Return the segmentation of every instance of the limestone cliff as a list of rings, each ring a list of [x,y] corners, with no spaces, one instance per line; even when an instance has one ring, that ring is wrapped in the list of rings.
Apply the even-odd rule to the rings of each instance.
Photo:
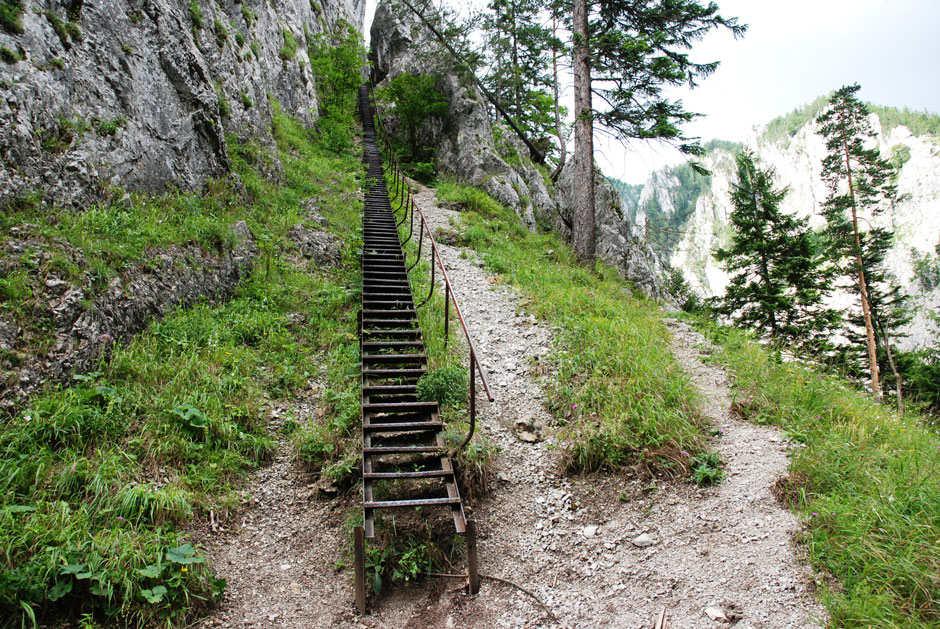
[[[0,31],[0,49],[5,63],[0,64],[0,204],[25,195],[42,195],[45,201],[83,206],[108,187],[161,192],[168,184],[185,189],[198,188],[207,178],[223,174],[227,167],[226,133],[238,133],[270,143],[271,99],[278,101],[287,113],[311,123],[316,118],[317,99],[305,46],[307,38],[344,20],[361,29],[365,0],[255,0],[208,2],[201,0],[105,0],[96,3],[76,0],[24,0],[20,27]]]
[[[650,173],[637,202],[626,209],[639,235],[651,242],[659,254],[682,272],[695,289],[706,296],[722,294],[730,279],[712,258],[713,249],[730,243],[731,186],[736,177],[735,154],[746,145],[752,149],[764,165],[774,168],[778,185],[791,188],[781,207],[783,211],[809,219],[812,227],[822,227],[821,206],[828,194],[821,178],[821,163],[827,151],[812,119],[826,102],[822,98],[811,105],[754,130],[743,144],[712,142],[702,164],[712,173],[709,177],[696,176],[686,164]],[[935,308],[940,301],[924,293],[914,265],[918,257],[933,256],[940,239],[940,137],[933,128],[933,116],[876,107],[870,118],[881,153],[900,165],[898,181],[899,201],[870,222],[894,230],[897,239],[886,261],[889,272],[908,294],[918,296],[917,304],[922,308]],[[917,323],[910,330],[910,345],[920,345],[928,340],[926,317],[918,314]]]
[[[374,81],[380,86],[401,73],[438,76],[437,86],[444,94],[448,103],[448,114],[439,121],[433,121],[422,130],[421,142],[436,149],[437,168],[440,172],[454,176],[460,182],[480,188],[518,214],[526,225],[534,229],[537,223],[551,227],[566,236],[570,235],[571,215],[571,172],[566,169],[554,186],[548,176],[548,170],[532,163],[523,143],[504,125],[493,119],[490,109],[470,79],[460,76],[453,68],[453,63],[429,33],[412,14],[394,8],[388,0],[384,0],[378,5],[371,31],[371,55]],[[622,211],[619,197],[599,174],[596,189],[597,253],[599,258],[610,263],[648,295],[662,300],[671,298],[665,292],[662,266],[650,248],[637,238]],[[391,111],[387,118],[393,131],[397,124]]]

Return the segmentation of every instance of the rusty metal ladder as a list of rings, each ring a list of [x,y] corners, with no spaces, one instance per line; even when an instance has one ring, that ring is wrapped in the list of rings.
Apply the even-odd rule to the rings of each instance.
[[[387,509],[442,507],[450,510],[456,532],[467,535],[468,573],[471,594],[480,587],[476,563],[475,525],[466,519],[451,459],[446,453],[444,430],[437,402],[417,400],[417,380],[426,372],[428,365],[396,220],[386,185],[381,155],[375,141],[376,135],[368,88],[364,85],[360,90],[360,114],[364,132],[364,161],[367,167],[368,187],[363,214],[361,342],[362,364],[362,456],[363,526],[355,528],[356,603],[360,613],[366,613],[365,556],[365,539],[375,536],[375,511]],[[376,498],[376,484],[381,481],[394,482],[406,498]]]

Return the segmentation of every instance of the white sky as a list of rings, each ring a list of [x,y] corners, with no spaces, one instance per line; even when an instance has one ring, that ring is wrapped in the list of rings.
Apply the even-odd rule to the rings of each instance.
[[[725,31],[712,33],[690,53],[695,61],[721,61],[719,69],[696,89],[676,91],[688,109],[706,115],[685,127],[686,135],[742,141],[753,126],[763,124],[843,85],[855,82],[862,84],[861,98],[876,104],[940,112],[940,0],[717,0],[724,17],[736,16],[750,27],[745,37],[736,41]],[[635,144],[627,147],[598,138],[596,145],[598,160],[606,174],[640,184],[651,170],[682,159],[668,147]],[[366,22],[368,30],[374,8],[374,0],[367,0]]]

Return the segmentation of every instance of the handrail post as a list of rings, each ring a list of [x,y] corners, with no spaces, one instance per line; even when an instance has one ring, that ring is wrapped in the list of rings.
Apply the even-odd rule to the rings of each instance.
[[[450,292],[450,287],[449,283],[445,283],[445,302],[444,325],[444,344],[445,348],[447,347],[449,338],[449,314]]]
[[[411,218],[409,228],[409,233],[406,239],[402,242],[402,246],[409,242],[413,234],[414,220],[414,199],[413,195],[409,193],[409,197],[411,201],[410,206],[410,216]],[[408,204],[406,204],[406,213],[404,218],[408,218]]]
[[[407,269],[409,273],[417,264],[420,260],[422,250],[424,229],[419,229],[419,244],[415,260]],[[413,212],[412,214],[412,222],[413,220]]]
[[[465,440],[457,449],[458,451],[463,449],[469,443],[473,436],[475,431],[476,416],[475,393],[475,365],[476,361],[475,352],[471,344],[470,351],[470,359],[469,363],[470,373],[470,384],[469,388],[470,396],[469,402],[470,408],[470,426],[468,434]]]

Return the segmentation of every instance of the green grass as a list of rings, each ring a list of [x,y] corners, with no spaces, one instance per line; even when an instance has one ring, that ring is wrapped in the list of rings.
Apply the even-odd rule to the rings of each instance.
[[[9,33],[18,34],[23,33],[22,19],[22,15],[25,9],[21,0],[0,0],[0,26]]]
[[[130,205],[108,205],[81,212],[63,212],[36,229],[87,249],[86,264],[97,259],[118,267],[147,259],[148,247],[186,241],[226,246],[225,227],[236,219],[246,219],[262,247],[253,273],[226,303],[203,302],[176,310],[122,347],[100,338],[114,348],[93,373],[77,376],[71,386],[50,388],[30,400],[27,408],[0,424],[0,610],[4,627],[69,613],[89,613],[108,625],[183,624],[224,588],[184,530],[190,521],[213,510],[223,518],[242,502],[245,476],[272,455],[277,439],[265,423],[269,405],[290,398],[315,378],[343,385],[335,394],[358,398],[358,379],[348,379],[333,366],[358,361],[355,308],[358,304],[358,193],[361,165],[355,154],[323,153],[306,129],[277,112],[273,126],[285,175],[283,183],[272,183],[261,174],[272,158],[253,145],[230,141],[231,162],[247,193],[244,199],[223,182],[212,183],[204,195],[175,193],[159,197],[134,197]],[[340,269],[327,272],[298,267],[284,235],[289,226],[302,220],[302,200],[314,197],[332,232],[345,238],[344,260]],[[8,274],[0,284],[4,294],[28,301],[30,291],[23,274]],[[34,206],[2,216],[7,226],[42,215]],[[320,421],[331,422],[334,408],[329,405]],[[303,325],[290,323],[290,313],[302,314]]]
[[[522,292],[524,309],[558,331],[550,360],[557,373],[547,385],[556,418],[560,422],[565,464],[569,471],[611,470],[636,467],[685,477],[691,472],[689,455],[704,451],[703,427],[699,418],[697,393],[670,352],[668,331],[661,321],[661,310],[620,278],[615,269],[599,263],[593,271],[578,264],[569,247],[553,234],[528,232],[516,216],[479,191],[442,183],[437,189],[440,201],[465,203],[468,209],[462,214],[463,242],[476,251],[489,271]]]
[[[814,568],[835,577],[839,584],[822,591],[822,599],[832,615],[832,627],[937,627],[940,623],[940,436],[914,413],[901,417],[886,406],[876,405],[867,394],[847,386],[844,380],[819,373],[812,365],[781,361],[742,332],[699,322],[699,327],[722,349],[713,359],[732,374],[734,404],[748,420],[781,426],[792,438],[805,444],[793,456],[785,495],[804,523],[803,540]]]
[[[288,61],[294,58],[298,49],[298,44],[294,36],[287,28],[283,28],[283,36],[284,44],[279,51],[279,57],[284,61]]]

